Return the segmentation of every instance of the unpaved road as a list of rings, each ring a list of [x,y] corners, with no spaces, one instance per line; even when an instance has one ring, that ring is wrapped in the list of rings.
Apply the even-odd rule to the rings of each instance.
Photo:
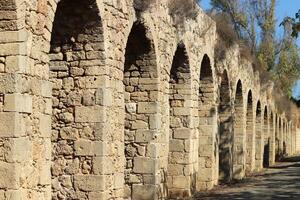
[[[237,183],[230,186],[218,186],[213,190],[209,192],[200,193],[194,196],[194,200],[259,200],[300,200],[300,162],[286,163],[281,163],[274,168],[265,170],[264,175],[252,177],[240,183]]]

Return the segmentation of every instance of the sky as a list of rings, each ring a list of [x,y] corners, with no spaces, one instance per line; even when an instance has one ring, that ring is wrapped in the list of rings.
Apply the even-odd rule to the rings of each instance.
[[[277,0],[276,10],[277,26],[276,24],[277,29],[277,33],[278,33],[277,37],[282,37],[283,33],[283,31],[282,27],[279,27],[279,25],[286,16],[294,17],[296,12],[300,9],[300,0]],[[296,97],[300,97],[300,80],[299,80],[293,89],[293,96]],[[209,9],[210,7],[210,0],[201,0],[201,2],[200,4],[203,9]],[[300,46],[300,38],[299,37],[297,41],[299,48]]]

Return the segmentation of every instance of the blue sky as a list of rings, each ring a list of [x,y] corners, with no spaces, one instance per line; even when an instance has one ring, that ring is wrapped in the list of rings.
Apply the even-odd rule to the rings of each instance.
[[[277,26],[276,26],[278,30],[277,31],[278,34],[277,37],[282,37],[283,34],[282,27],[279,27],[279,25],[286,15],[287,16],[294,17],[296,12],[300,9],[300,0],[277,0],[276,10]],[[300,96],[300,80],[299,80],[293,89],[293,96],[298,97],[296,96]],[[207,9],[210,8],[210,0],[202,0],[201,3],[200,3],[203,9]],[[300,39],[298,38],[297,42],[300,47]]]

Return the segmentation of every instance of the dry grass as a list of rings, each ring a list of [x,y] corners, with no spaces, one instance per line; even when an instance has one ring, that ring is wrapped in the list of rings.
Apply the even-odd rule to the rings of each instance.
[[[217,32],[219,36],[215,49],[215,59],[217,60],[221,60],[225,58],[225,52],[233,45],[239,42],[239,39],[237,35],[233,29],[230,25],[229,19],[225,16],[221,14],[213,15],[215,14],[209,14],[210,16],[216,23]]]
[[[151,7],[150,6],[156,2],[156,0],[134,0],[133,3],[133,5],[136,11],[142,12],[147,10]]]
[[[169,8],[169,13],[170,15],[173,19],[176,27],[180,28],[184,27],[184,24],[185,20],[190,19],[194,19],[198,16],[199,10],[196,0],[169,0],[168,6]]]

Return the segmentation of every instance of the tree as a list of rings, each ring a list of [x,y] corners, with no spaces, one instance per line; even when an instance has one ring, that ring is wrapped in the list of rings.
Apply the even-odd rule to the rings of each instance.
[[[257,24],[260,28],[261,32],[260,40],[260,44],[258,50],[258,54],[257,56],[261,66],[266,70],[269,71],[273,69],[275,65],[275,45],[275,19],[275,10],[276,0],[252,0],[251,4],[253,8],[254,14],[256,16]]]
[[[295,13],[295,18],[287,17],[285,18],[281,24],[286,23],[284,22],[288,21],[292,23],[292,31],[291,35],[296,38],[297,38],[300,31],[300,8],[296,14]]]
[[[299,50],[296,44],[295,38],[292,37],[293,29],[293,21],[289,19],[291,18],[286,18],[281,24],[284,28],[284,37],[282,40],[282,46],[279,55],[278,63],[275,70],[275,77],[276,79],[280,84],[283,90],[288,96],[289,97],[291,97],[291,89],[294,84],[299,77],[300,73],[300,71],[299,64],[300,66]]]

